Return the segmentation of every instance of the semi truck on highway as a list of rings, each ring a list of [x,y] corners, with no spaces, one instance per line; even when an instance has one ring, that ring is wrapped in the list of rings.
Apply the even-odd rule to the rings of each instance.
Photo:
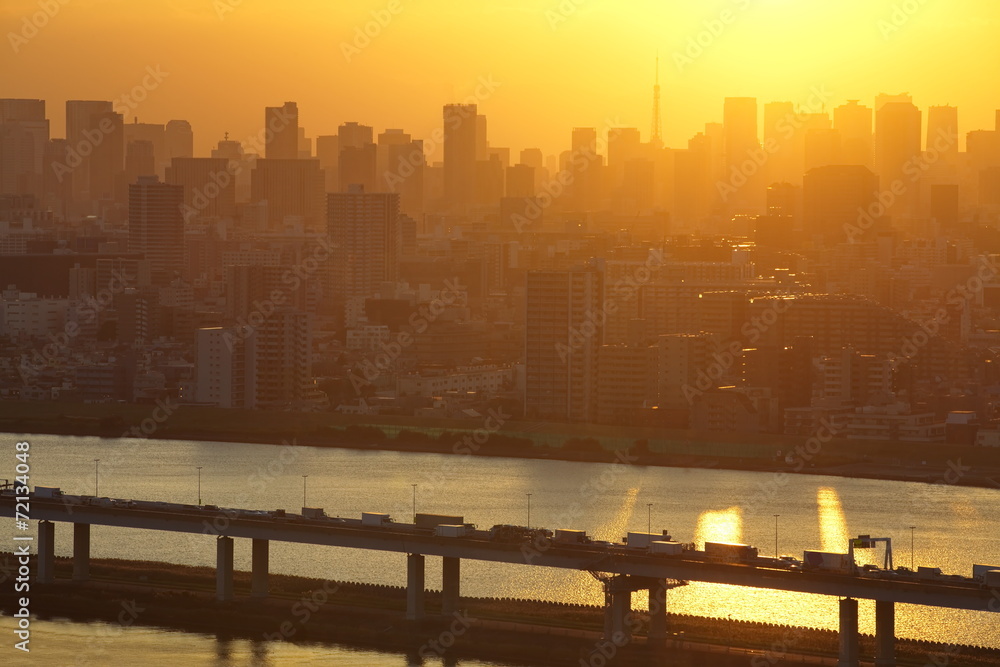
[[[809,570],[814,570],[844,573],[850,573],[854,571],[854,562],[849,554],[823,552],[815,551],[805,551],[803,559],[803,568]]]
[[[745,563],[755,560],[758,556],[758,549],[749,545],[732,543],[706,542],[704,550],[705,557],[709,560],[727,562],[736,562]]]

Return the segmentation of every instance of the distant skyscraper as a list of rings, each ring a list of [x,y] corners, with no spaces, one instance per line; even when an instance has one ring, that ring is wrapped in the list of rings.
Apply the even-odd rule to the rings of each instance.
[[[395,282],[398,278],[401,240],[399,214],[399,195],[392,193],[365,193],[362,188],[352,186],[349,192],[328,194],[328,234],[335,248],[331,261],[333,293],[337,301],[373,297],[384,282]]]
[[[447,205],[460,209],[466,209],[474,203],[477,150],[477,104],[467,105],[454,104],[445,106],[443,111],[444,131],[444,196]]]
[[[312,374],[312,325],[310,314],[291,308],[280,308],[264,319],[264,321],[253,333],[254,359],[256,367],[256,405],[260,408],[280,409],[301,406],[316,400],[316,389]]]
[[[260,204],[266,201],[268,228],[273,231],[279,231],[300,222],[306,230],[315,231],[322,229],[324,214],[324,179],[318,160],[280,159],[258,159],[251,175],[251,202]]]
[[[873,205],[877,202],[878,188],[878,178],[866,167],[858,165],[835,165],[813,169],[805,175],[803,190],[803,209],[804,229],[807,237],[820,240],[825,246],[846,242],[858,242],[874,236],[878,230],[879,218],[872,214]]]
[[[348,122],[339,126],[338,130],[339,146],[341,150],[347,147],[355,147],[360,148],[374,143],[373,127],[362,125],[356,122]]]
[[[293,102],[287,102],[281,107],[265,107],[264,124],[266,136],[265,151],[265,158],[289,160],[299,158],[298,146],[299,138],[299,120],[297,104]]]
[[[659,58],[657,55],[656,64],[656,73],[653,94],[652,126],[651,131],[650,140],[653,145],[658,148],[663,146],[662,135],[661,89],[660,87],[659,68]]]
[[[40,199],[44,191],[45,155],[50,134],[49,122],[45,117],[45,102],[41,100],[1,99],[0,104],[0,194],[20,195],[33,194]]]
[[[142,253],[149,264],[153,283],[161,285],[168,284],[183,265],[184,253],[184,220],[181,209],[184,199],[183,187],[161,183],[155,176],[141,177],[138,182],[129,186],[129,248],[131,252]]]
[[[170,120],[165,127],[165,139],[166,151],[165,155],[157,157],[166,165],[174,158],[189,158],[194,157],[194,139],[192,127],[187,120]]]
[[[859,104],[858,100],[851,100],[834,110],[834,128],[840,131],[843,145],[843,163],[866,166],[870,168],[874,168],[873,119],[873,112],[871,108]]]
[[[90,160],[88,195],[92,202],[115,199],[115,183],[121,178],[124,171],[124,158],[125,152],[123,115],[112,112],[96,113],[92,118],[102,139],[96,140],[89,140],[93,148]]]
[[[256,407],[256,332],[245,333],[240,330],[216,327],[200,329],[195,334],[195,402],[227,409],[252,409]]]
[[[726,98],[724,104],[724,123],[726,163],[727,167],[739,166],[750,157],[751,153],[759,147],[758,129],[757,100],[753,98]]]
[[[919,196],[919,171],[914,178],[912,163],[921,153],[922,113],[906,96],[879,96],[880,106],[876,112],[875,162],[881,190],[890,192],[895,184],[903,187],[904,191],[889,208],[889,213],[895,217],[913,215]]]
[[[359,147],[351,145],[341,146],[338,160],[339,192],[347,192],[351,185],[360,185],[368,192],[376,192],[385,191],[387,188],[384,182],[379,180],[377,170],[377,148],[375,144],[370,143]]]
[[[184,187],[184,220],[188,222],[200,217],[209,218],[234,218],[236,214],[236,178],[229,168],[229,160],[225,158],[174,158],[166,171],[166,183]]]
[[[534,271],[527,274],[525,335],[526,383],[525,410],[527,418],[542,419],[556,419],[575,422],[590,422],[596,420],[599,353],[603,340],[602,306],[604,299],[604,284],[602,272],[591,269],[575,269],[563,271]]]
[[[939,155],[939,159],[942,163],[953,167],[958,165],[959,156],[958,108],[949,106],[933,106],[929,108],[925,149]]]
[[[166,137],[165,126],[161,124],[139,123],[136,119],[132,122],[123,124],[124,138],[127,156],[128,146],[131,142],[142,141],[149,142],[152,148],[154,157],[154,170],[149,174],[163,175],[163,170],[169,162],[166,158]]]
[[[99,139],[103,142],[105,136],[103,129],[99,127],[99,115],[113,112],[113,104],[109,101],[87,101],[71,100],[66,102],[66,139],[68,143],[67,168],[72,170],[64,176],[72,180],[72,194],[75,200],[81,203],[88,198],[90,183],[90,168],[93,157],[93,146]]]

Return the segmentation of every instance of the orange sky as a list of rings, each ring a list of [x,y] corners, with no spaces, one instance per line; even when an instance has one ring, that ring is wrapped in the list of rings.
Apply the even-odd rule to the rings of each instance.
[[[655,53],[662,55],[664,137],[668,145],[681,146],[708,121],[720,121],[724,96],[745,96],[805,103],[816,86],[832,92],[829,109],[855,97],[871,105],[877,92],[910,92],[920,107],[946,103],[960,107],[961,131],[993,127],[1000,77],[1000,4],[993,0],[481,0],[350,0],[4,0],[0,8],[0,97],[46,98],[55,136],[63,136],[65,99],[117,99],[142,83],[149,65],[169,74],[129,114],[149,123],[184,117],[194,124],[197,151],[204,154],[227,131],[238,140],[259,132],[264,106],[297,100],[309,136],[335,133],[339,123],[354,119],[382,129],[398,126],[424,138],[440,123],[441,105],[472,95],[481,76],[501,84],[479,106],[489,116],[491,144],[515,149],[538,145],[549,154],[567,148],[571,126],[604,126],[609,118],[649,133]],[[385,26],[371,25],[371,43],[354,42],[357,29],[374,20],[372,12],[380,13]],[[705,47],[688,61],[677,58],[698,37]],[[34,14],[42,29],[25,31],[24,19]]]

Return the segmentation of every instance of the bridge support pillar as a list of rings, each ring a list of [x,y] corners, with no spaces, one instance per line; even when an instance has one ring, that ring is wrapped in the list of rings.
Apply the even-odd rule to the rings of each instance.
[[[460,559],[452,557],[443,557],[442,598],[442,615],[446,616],[450,616],[456,613],[459,607],[460,589]]]
[[[89,580],[89,566],[91,535],[91,525],[84,523],[74,523],[73,552],[73,580],[82,582]]]
[[[406,619],[412,621],[421,620],[424,616],[425,565],[425,556],[418,554],[408,554],[407,559],[407,606]]]
[[[38,524],[38,549],[37,572],[36,579],[38,583],[45,584],[53,583],[55,579],[54,564],[55,564],[54,553],[54,532],[55,524],[47,521],[40,521]]]
[[[650,587],[649,592],[648,604],[650,621],[648,641],[662,643],[666,641],[668,628],[667,617],[667,589],[665,580],[659,580],[657,585]]]
[[[606,609],[604,636],[605,640],[618,644],[629,641],[631,637],[631,629],[628,623],[628,617],[631,612],[631,598],[632,588],[628,575],[618,575],[607,583],[606,595],[610,597],[609,603]]]
[[[269,584],[268,580],[269,576],[269,541],[262,539],[252,539],[252,560],[251,593],[251,598],[267,598],[269,593]]]
[[[875,663],[876,667],[896,667],[895,642],[895,615],[894,602],[888,601],[876,601],[876,646]]]
[[[860,667],[859,643],[858,600],[847,598],[840,601],[840,646],[838,667]]]
[[[232,538],[225,536],[217,538],[217,566],[216,599],[219,601],[229,601],[233,599],[234,543]]]

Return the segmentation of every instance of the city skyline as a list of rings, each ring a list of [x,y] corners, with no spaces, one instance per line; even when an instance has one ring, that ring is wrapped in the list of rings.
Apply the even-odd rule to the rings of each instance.
[[[259,107],[295,99],[303,110],[302,125],[315,135],[330,134],[339,122],[361,119],[377,127],[405,127],[416,136],[426,136],[437,124],[439,106],[474,95],[481,78],[501,84],[480,106],[496,122],[498,145],[540,146],[547,154],[557,151],[564,126],[597,126],[610,116],[649,135],[656,53],[660,54],[664,137],[666,145],[680,146],[708,120],[722,120],[718,100],[732,95],[805,104],[813,88],[826,87],[833,107],[850,99],[872,100],[879,92],[909,92],[921,108],[940,103],[960,107],[963,127],[984,127],[992,116],[988,87],[974,83],[1000,78],[1000,65],[992,55],[990,26],[996,26],[997,8],[980,0],[966,0],[943,7],[932,4],[871,6],[858,2],[821,9],[788,0],[737,0],[693,8],[644,3],[625,13],[605,3],[523,1],[482,7],[449,8],[444,21],[435,3],[371,2],[320,10],[309,5],[278,15],[259,5],[231,1],[153,3],[138,9],[113,1],[92,5],[69,3],[31,23],[39,4],[19,1],[4,5],[0,26],[9,48],[1,81],[11,97],[49,99],[54,126],[61,127],[63,99],[121,99],[147,78],[147,67],[165,74],[140,103],[130,99],[125,122],[188,118],[196,127],[198,154],[202,154],[228,131],[231,137],[246,137],[260,130]],[[367,45],[354,55],[356,31],[372,21]],[[255,39],[272,43],[277,31],[284,49],[248,49]],[[180,51],[170,40],[171,29],[192,35]],[[93,37],[68,60],[64,56],[83,33]],[[135,29],[102,39],[102,34],[125,21]],[[426,50],[426,44],[447,39],[451,50]],[[456,24],[465,24],[476,38],[454,35]],[[954,65],[937,57],[957,45]],[[191,114],[191,107],[213,101],[203,114]],[[139,28],[156,25],[152,35]],[[56,66],[65,77],[50,76]]]

